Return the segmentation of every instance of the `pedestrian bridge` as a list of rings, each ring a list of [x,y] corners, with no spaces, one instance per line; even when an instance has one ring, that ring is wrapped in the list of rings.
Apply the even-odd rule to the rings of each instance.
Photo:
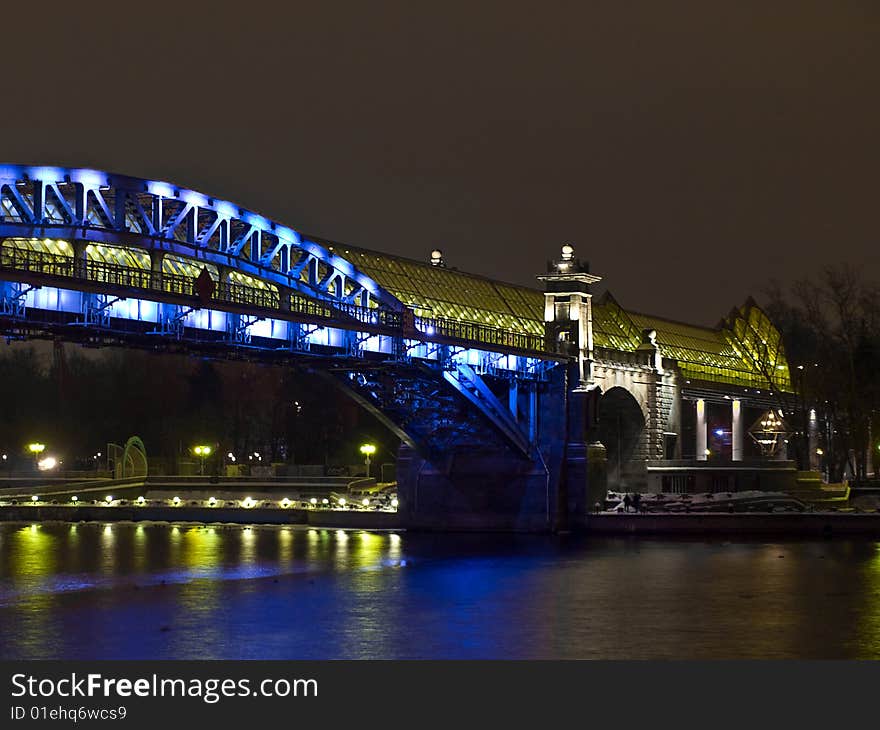
[[[250,357],[291,364],[330,380],[382,420],[401,440],[401,496],[415,523],[479,525],[482,513],[501,515],[499,525],[550,527],[565,513],[585,509],[586,434],[601,435],[623,474],[623,462],[680,457],[707,447],[706,404],[736,403],[754,408],[772,407],[774,394],[792,391],[778,333],[753,301],[735,310],[714,329],[693,327],[623,310],[609,294],[593,303],[589,287],[600,279],[568,254],[552,266],[543,291],[462,272],[445,265],[439,252],[422,262],[319,239],[218,198],[169,184],[92,170],[41,166],[0,165],[0,330],[7,339],[50,338],[90,344],[184,351],[215,357]],[[695,434],[682,439],[683,403],[695,403]],[[730,425],[733,458],[742,444],[741,425]]]

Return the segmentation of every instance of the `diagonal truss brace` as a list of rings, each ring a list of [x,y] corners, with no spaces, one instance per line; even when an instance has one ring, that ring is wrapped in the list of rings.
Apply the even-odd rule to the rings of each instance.
[[[483,413],[513,446],[526,456],[530,455],[530,446],[528,437],[523,433],[508,408],[501,403],[471,366],[463,363],[452,363],[452,369],[443,370],[443,377],[462,395]]]
[[[159,326],[146,333],[150,335],[159,335],[172,336],[178,339],[182,339],[184,326],[183,323],[187,316],[198,308],[193,307],[177,307],[174,315],[169,316],[165,315],[160,317]]]
[[[266,318],[265,317],[254,315],[240,315],[236,317],[230,317],[228,328],[228,335],[231,342],[242,344],[250,344],[251,338],[250,327],[254,324]]]
[[[87,296],[84,318],[81,322],[74,323],[86,326],[95,326],[103,328],[109,328],[110,322],[110,308],[119,301],[126,301],[124,297],[111,297],[107,295],[100,294]]]
[[[25,303],[27,294],[31,291],[41,287],[35,286],[29,286],[22,284],[11,284],[5,285],[0,281],[0,314],[13,317],[19,319],[23,319],[26,315],[26,310]]]

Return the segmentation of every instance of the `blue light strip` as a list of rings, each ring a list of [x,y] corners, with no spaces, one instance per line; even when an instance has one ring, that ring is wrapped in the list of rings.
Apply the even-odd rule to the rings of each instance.
[[[517,356],[499,356],[499,353],[472,348],[457,350],[452,356],[452,360],[470,365],[480,372],[502,371],[527,375],[536,371],[540,359]],[[90,294],[76,290],[44,286],[28,290],[24,298],[26,308],[35,312],[61,312],[79,314],[83,312]],[[159,323],[163,306],[168,306],[152,300],[140,298],[129,298],[113,302],[107,307],[111,318],[138,321],[155,324]],[[205,308],[189,312],[182,321],[186,327],[205,331],[226,332],[232,315],[221,310]],[[251,336],[280,343],[288,341],[296,324],[285,320],[264,317],[245,328]],[[353,331],[330,327],[319,327],[309,334],[306,339],[310,344],[345,349]],[[391,354],[394,350],[392,336],[356,332],[359,350],[365,352]],[[405,344],[410,357],[418,360],[439,361],[438,348],[435,343],[406,339]]]

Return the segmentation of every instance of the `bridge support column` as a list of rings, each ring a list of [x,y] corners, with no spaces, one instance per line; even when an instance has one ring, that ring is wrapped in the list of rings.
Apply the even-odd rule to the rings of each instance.
[[[163,266],[165,251],[154,249],[150,251],[151,275],[153,288],[162,289]]]
[[[706,402],[702,399],[697,399],[696,404],[696,460],[701,461],[707,460],[707,434],[706,411]]]
[[[742,461],[743,457],[743,447],[742,438],[743,436],[741,418],[741,401],[737,399],[733,399],[731,406],[731,416],[732,414],[731,427],[732,461]]]
[[[808,438],[809,460],[809,468],[813,471],[821,471],[821,456],[818,452],[819,446],[819,435],[817,415],[815,409],[810,409],[808,419]]]
[[[529,389],[528,431],[530,443],[534,444],[537,440],[538,426],[538,393],[536,385],[532,385]]]
[[[409,529],[440,530],[519,531],[550,531],[554,525],[552,481],[540,460],[520,459],[505,450],[486,450],[461,446],[439,458],[427,459],[403,443],[398,453],[397,468],[399,509],[403,525]]]
[[[73,241],[74,257],[74,276],[78,278],[85,279],[87,275],[87,263],[88,259],[86,250],[88,245],[85,241],[79,240]]]
[[[589,454],[590,450],[587,441],[589,424],[592,419],[590,408],[592,401],[591,392],[584,387],[577,387],[567,393],[568,399],[567,407],[568,419],[565,436],[566,445],[562,458],[558,490],[558,509],[555,529],[562,531],[583,527],[587,513],[598,496],[591,491]],[[600,498],[604,499],[604,490]]]
[[[399,449],[397,467],[399,508],[403,525],[410,529],[550,532],[583,527],[588,510],[594,502],[604,499],[604,485],[597,474],[597,487],[602,494],[592,494],[588,490],[592,476],[589,448],[586,441],[591,393],[585,389],[571,389],[568,384],[578,384],[576,362],[569,374],[564,367],[553,368],[547,382],[538,384],[536,394],[530,398],[537,412],[529,415],[537,436],[528,457],[507,447],[478,447],[462,441],[450,445],[442,454],[427,456],[406,445]]]

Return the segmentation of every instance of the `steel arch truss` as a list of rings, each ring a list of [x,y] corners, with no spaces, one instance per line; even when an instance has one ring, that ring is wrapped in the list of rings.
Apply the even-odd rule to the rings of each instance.
[[[296,231],[226,201],[168,184],[92,170],[2,165],[0,169],[0,238],[53,238],[146,249],[153,256],[171,253],[256,277],[303,296],[330,304],[372,306],[396,312],[405,310],[400,301],[343,258]]]
[[[482,379],[467,365],[440,366],[414,362],[408,364],[360,363],[352,367],[341,364],[327,368],[310,368],[314,373],[329,379],[378,419],[405,443],[429,458],[435,459],[461,445],[478,448],[505,449],[522,458],[529,457],[533,447],[528,437]]]

